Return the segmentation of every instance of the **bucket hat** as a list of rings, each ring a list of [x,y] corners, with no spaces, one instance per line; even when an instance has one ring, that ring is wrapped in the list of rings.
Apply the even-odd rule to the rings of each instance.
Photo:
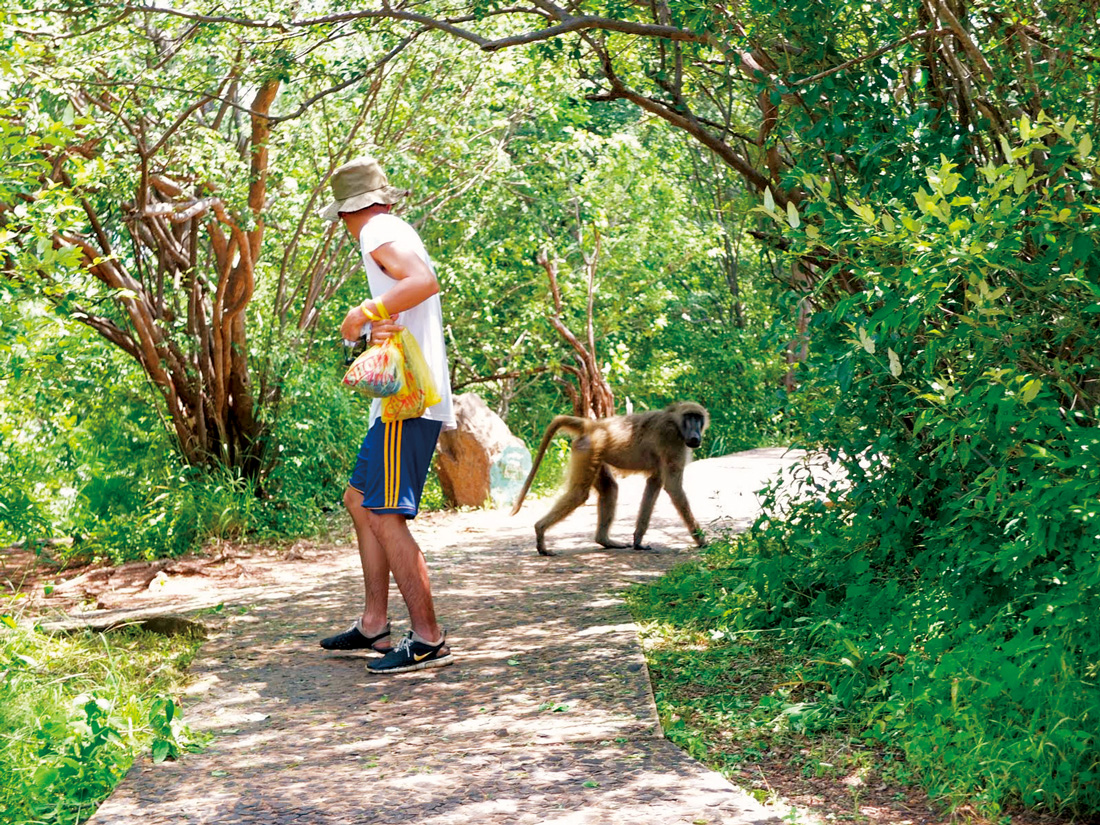
[[[334,170],[329,180],[334,200],[318,212],[319,216],[327,221],[337,221],[340,212],[354,212],[376,204],[393,204],[408,194],[408,190],[396,188],[390,185],[384,172],[376,159],[369,156],[363,156],[347,163]]]

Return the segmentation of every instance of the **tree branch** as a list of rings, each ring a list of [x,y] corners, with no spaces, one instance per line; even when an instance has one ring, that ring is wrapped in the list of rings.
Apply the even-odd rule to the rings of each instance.
[[[888,52],[896,49],[917,39],[947,34],[952,30],[948,28],[936,28],[919,30],[867,54],[849,60],[839,65],[809,77],[787,84],[793,87],[806,86],[858,64],[878,57]]]

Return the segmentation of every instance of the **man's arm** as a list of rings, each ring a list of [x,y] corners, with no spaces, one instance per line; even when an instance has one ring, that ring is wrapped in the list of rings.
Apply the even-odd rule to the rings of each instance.
[[[388,314],[392,316],[421,303],[440,291],[435,274],[414,251],[386,242],[371,252],[371,256],[388,276],[399,282],[378,299],[384,306]],[[354,340],[365,323],[370,320],[362,305],[350,308],[340,328],[345,339]],[[380,315],[374,299],[362,302],[376,316]]]

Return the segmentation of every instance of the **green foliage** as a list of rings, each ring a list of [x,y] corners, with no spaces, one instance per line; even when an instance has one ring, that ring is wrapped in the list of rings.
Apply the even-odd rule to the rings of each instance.
[[[263,500],[255,505],[253,531],[278,535],[298,535],[316,532],[321,514],[341,505],[342,495],[360,444],[368,429],[370,402],[345,388],[340,381],[343,370],[342,352],[322,352],[316,363],[296,365],[282,379],[282,402],[272,430],[269,463],[261,480]]]
[[[181,466],[173,454],[173,443],[155,408],[139,371],[117,353],[103,349],[89,332],[59,325],[24,302],[27,314],[21,334],[0,348],[5,377],[0,379],[0,485],[10,492],[0,513],[0,541],[71,536],[74,542],[50,550],[61,560],[73,554],[120,561],[180,555],[206,538],[239,536],[252,524],[255,499],[251,483],[230,472]]]
[[[172,695],[181,685],[182,673],[198,646],[199,639],[160,636],[133,630],[104,635],[92,633],[50,636],[16,621],[16,616],[5,609],[0,627],[0,819],[8,823],[77,823],[85,821],[125,774],[136,755],[147,748],[157,763],[196,747]]]
[[[896,750],[862,736],[859,710],[843,707],[826,683],[808,680],[805,648],[799,638],[804,629],[741,627],[732,618],[745,606],[745,586],[730,569],[718,566],[729,559],[720,548],[705,561],[680,565],[656,581],[630,589],[625,598],[639,624],[662,724],[668,738],[697,758],[744,785],[760,775],[774,780],[773,772],[836,777],[859,774],[865,782],[882,782],[898,789],[913,783],[911,771]]]
[[[0,292],[11,300],[0,307],[0,541],[72,535],[54,554],[81,552],[117,561],[180,554],[209,538],[311,532],[323,512],[337,506],[365,421],[365,407],[339,386],[333,339],[346,307],[361,300],[365,286],[352,241],[312,217],[327,193],[325,175],[350,152],[370,151],[382,158],[393,182],[414,189],[404,212],[421,230],[439,270],[456,384],[479,389],[531,442],[567,404],[557,365],[571,356],[546,318],[548,286],[534,255],[548,247],[561,262],[566,321],[576,329],[584,314],[583,258],[600,236],[596,317],[599,357],[622,405],[658,406],[688,395],[701,368],[737,374],[736,386],[704,400],[718,407],[712,441],[716,450],[753,443],[773,430],[756,422],[775,372],[767,357],[726,355],[730,294],[716,256],[726,232],[679,182],[698,161],[691,150],[624,103],[601,107],[586,100],[587,87],[560,70],[560,56],[510,50],[489,64],[453,40],[423,37],[395,54],[385,74],[372,75],[373,62],[396,42],[394,30],[359,22],[355,38],[309,30],[297,56],[230,25],[190,24],[171,15],[154,15],[146,24],[93,7],[79,17],[18,7],[0,21],[10,75],[1,81]],[[265,221],[248,302],[231,347],[239,375],[222,410],[211,407],[221,390],[206,364],[206,331],[223,321],[212,308],[221,273],[214,271],[217,232],[253,229]],[[275,101],[263,210],[250,208],[249,119],[232,106],[273,76],[285,79]],[[172,226],[174,242],[128,219],[138,198],[160,210],[204,207],[213,195],[226,211],[224,220],[208,213]],[[131,279],[128,289],[110,288],[78,252],[77,240],[98,249]],[[137,290],[164,343],[150,362],[128,305]],[[183,188],[178,198],[145,191],[147,167]],[[104,106],[87,105],[87,90],[107,82],[127,91]],[[555,485],[562,461],[560,448],[546,462],[535,489]],[[737,344],[751,350],[768,319],[762,310]],[[143,164],[134,147],[137,133],[157,151]],[[426,490],[425,507],[443,505],[435,482]],[[257,14],[269,5],[259,1],[236,11]],[[747,302],[755,295],[745,272]],[[99,336],[76,331],[89,324]]]
[[[684,141],[630,115],[630,110],[589,108],[569,102],[526,120],[507,148],[510,165],[486,192],[462,234],[443,224],[425,224],[440,269],[445,312],[453,319],[451,344],[457,386],[476,376],[507,374],[509,379],[469,386],[505,412],[509,425],[533,447],[551,418],[572,408],[562,386],[572,357],[569,345],[554,330],[548,318],[552,303],[546,272],[536,262],[536,253],[547,248],[558,263],[564,323],[584,337],[587,278],[584,259],[593,256],[599,236],[593,328],[597,358],[614,391],[618,410],[651,408],[699,395],[699,375],[722,375],[721,382],[707,382],[705,400],[716,415],[713,433],[715,449],[737,449],[775,439],[780,401],[773,393],[781,367],[764,340],[771,318],[769,289],[755,283],[757,256],[743,252],[741,295],[749,323],[736,327],[723,260],[725,227],[681,183],[693,171],[696,158]]]
[[[0,485],[6,493],[0,506],[0,541],[72,537],[74,541],[45,550],[59,562],[72,555],[121,561],[179,556],[212,539],[309,534],[319,529],[321,514],[339,505],[343,487],[366,424],[367,405],[340,385],[338,355],[317,367],[302,364],[288,371],[280,390],[283,415],[272,426],[272,457],[265,475],[255,482],[222,467],[200,468],[180,464],[139,371],[117,353],[104,349],[88,331],[55,324],[46,316],[25,325],[22,333],[0,350],[7,377],[0,380]]]
[[[1100,477],[1094,457],[1100,448],[1096,389],[1100,366],[1100,255],[1096,243],[1095,161],[1087,138],[1072,125],[1019,122],[1019,145],[1004,147],[1011,162],[974,169],[941,158],[910,198],[840,203],[826,182],[807,175],[803,184],[816,194],[797,222],[778,214],[792,236],[829,252],[832,278],[859,277],[859,287],[814,315],[810,356],[799,376],[807,391],[828,402],[806,417],[806,445],[823,450],[835,467],[810,471],[797,501],[774,507],[749,539],[734,546],[727,561],[740,585],[735,621],[745,627],[804,627],[803,648],[820,659],[805,676],[826,682],[843,707],[859,707],[878,736],[897,742],[936,795],[976,802],[992,814],[1013,803],[1084,813],[1099,808],[1096,661],[1100,656]],[[1049,183],[1036,186],[1034,156],[1041,145]]]

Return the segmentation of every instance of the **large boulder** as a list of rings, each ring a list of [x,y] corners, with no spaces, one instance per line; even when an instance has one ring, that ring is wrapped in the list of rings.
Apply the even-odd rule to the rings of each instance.
[[[490,501],[496,506],[512,505],[531,467],[531,455],[522,440],[512,434],[502,419],[475,393],[464,393],[453,398],[457,429],[441,433],[437,458],[437,470],[444,496],[452,506],[481,506]]]

